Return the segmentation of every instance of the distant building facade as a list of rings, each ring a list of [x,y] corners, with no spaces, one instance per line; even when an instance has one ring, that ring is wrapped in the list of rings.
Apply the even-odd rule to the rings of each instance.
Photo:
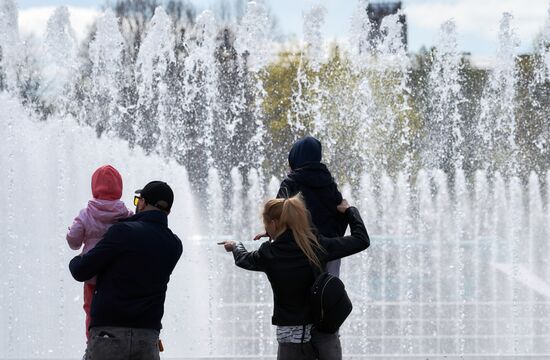
[[[402,8],[402,1],[385,1],[383,2],[377,2],[369,3],[366,10],[372,26],[372,29],[369,38],[372,45],[376,44],[383,34],[381,33],[380,29],[383,18],[389,15],[397,14]],[[400,12],[399,21],[402,25],[402,39],[406,50],[408,43],[407,36],[407,28],[406,15]]]

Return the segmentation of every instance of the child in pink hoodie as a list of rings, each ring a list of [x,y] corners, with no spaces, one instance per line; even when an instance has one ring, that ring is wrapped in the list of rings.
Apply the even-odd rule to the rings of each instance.
[[[78,250],[83,245],[82,253],[84,254],[93,248],[102,238],[110,226],[119,220],[132,216],[133,214],[120,199],[122,195],[123,184],[121,176],[115,168],[109,165],[106,165],[99,168],[93,173],[91,183],[93,199],[89,201],[87,207],[81,210],[79,214],[75,219],[68,232],[66,238],[71,249]],[[84,310],[86,314],[86,335],[88,339],[88,329],[90,322],[90,310],[93,294],[95,289],[96,277],[84,282]]]

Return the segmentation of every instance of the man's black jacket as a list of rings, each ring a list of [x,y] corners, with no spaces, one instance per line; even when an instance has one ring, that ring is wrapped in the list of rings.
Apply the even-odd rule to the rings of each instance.
[[[314,280],[314,274],[312,266],[307,258],[298,246],[289,229],[273,241],[264,242],[258,250],[249,253],[240,242],[234,249],[233,253],[236,265],[244,269],[265,272],[271,284],[274,297],[274,312],[272,320],[273,325],[289,326],[311,324],[313,320],[310,309],[310,290]],[[322,265],[330,261],[357,253],[367,248],[370,244],[368,233],[357,209],[351,206],[346,212],[345,216],[350,225],[351,236],[329,238],[319,235],[318,240],[324,251],[317,253]]]
[[[182,242],[168,227],[166,214],[160,211],[144,211],[110,227],[101,241],[87,253],[72,259],[69,266],[72,275],[78,281],[85,281],[97,275],[97,283],[92,302],[90,327],[101,326],[111,326],[156,329],[160,331],[164,307],[165,296],[170,276],[182,252]]]

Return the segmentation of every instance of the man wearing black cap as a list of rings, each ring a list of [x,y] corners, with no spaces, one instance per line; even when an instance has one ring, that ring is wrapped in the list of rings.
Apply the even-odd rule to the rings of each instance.
[[[78,281],[85,281],[97,275],[97,285],[93,297],[91,309],[90,339],[87,346],[86,359],[159,359],[159,335],[164,308],[165,297],[169,278],[182,252],[182,244],[178,237],[168,228],[167,220],[174,198],[172,190],[166,183],[159,181],[149,182],[143,189],[137,191],[134,200],[136,207],[136,215],[111,226],[98,245],[87,253],[72,259],[69,266],[72,275]]]

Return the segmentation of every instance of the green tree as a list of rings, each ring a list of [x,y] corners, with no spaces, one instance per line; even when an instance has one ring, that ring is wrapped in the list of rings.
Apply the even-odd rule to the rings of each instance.
[[[550,91],[550,80],[543,78],[537,78],[537,66],[541,66],[539,58],[535,55],[524,55],[519,57],[518,62],[518,86],[516,94],[516,142],[520,150],[518,153],[520,157],[518,160],[520,174],[527,178],[530,171],[535,171],[542,174],[550,168]]]
[[[266,71],[262,73],[262,81],[264,86],[265,96],[263,103],[264,117],[263,121],[267,132],[265,148],[266,153],[264,166],[268,174],[281,178],[287,173],[288,167],[286,158],[287,152],[293,142],[298,137],[292,130],[288,122],[289,113],[291,113],[292,103],[293,89],[296,85],[296,79],[300,64],[300,54],[296,54],[289,51],[282,51],[274,62],[267,66]]]

